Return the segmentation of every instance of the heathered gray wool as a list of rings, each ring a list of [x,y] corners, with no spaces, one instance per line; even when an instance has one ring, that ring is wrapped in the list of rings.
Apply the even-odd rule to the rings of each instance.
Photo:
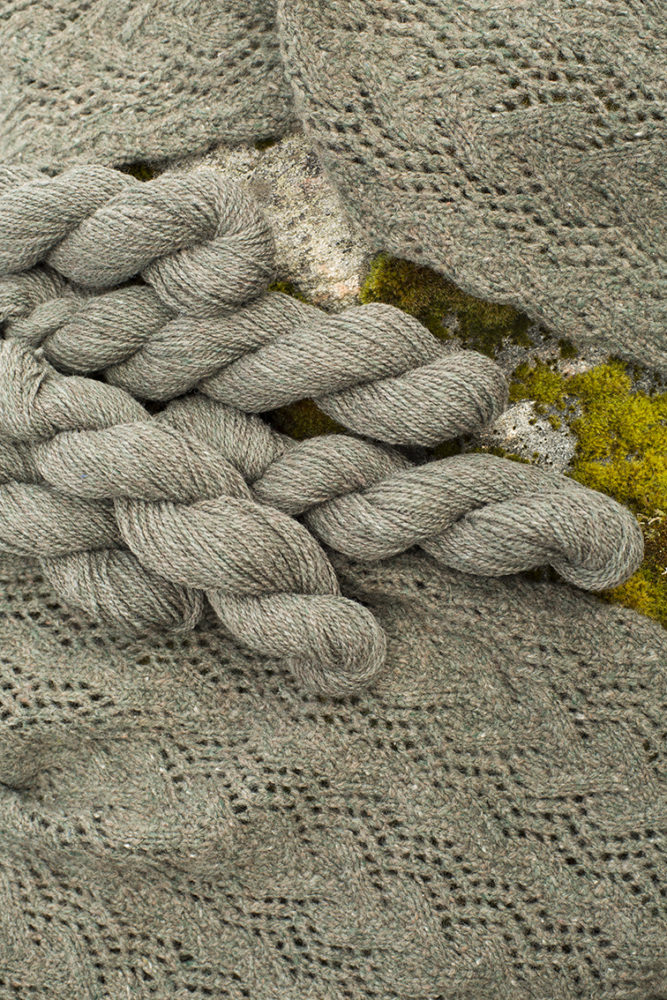
[[[116,385],[55,372],[23,345],[0,344],[0,425],[0,516],[11,531],[14,558],[0,561],[0,1000],[135,1000],[225,997],[270,1000],[667,1000],[667,770],[663,751],[667,688],[667,642],[657,625],[563,585],[539,584],[519,576],[489,581],[444,568],[421,552],[370,563],[324,554],[294,514],[345,542],[345,530],[377,532],[375,556],[412,539],[425,548],[465,529],[439,558],[459,549],[487,562],[524,559],[529,548],[588,584],[623,565],[614,545],[635,559],[637,529],[612,502],[596,499],[586,521],[581,488],[523,469],[475,455],[411,470],[395,450],[348,438],[291,447],[258,421],[208,397],[178,400],[154,417]],[[11,3],[0,22],[30,68],[12,67],[0,87],[24,86],[21,102],[1,105],[0,126],[53,172],[52,131],[59,155],[99,159],[157,140],[168,153],[200,147],[203,125],[218,128],[218,111],[193,121],[193,102],[206,86],[208,42],[194,43],[209,4],[85,3],[54,1],[33,31],[34,4]],[[205,220],[200,231],[182,219],[186,268],[168,266],[173,243],[146,264],[146,247],[102,207],[102,228],[64,236],[68,249],[1,283],[13,335],[58,352],[57,334],[82,297],[50,264],[105,282],[138,246],[134,267],[154,277],[153,305],[173,286],[177,306],[213,308],[227,271],[204,283],[220,201],[194,190]],[[248,78],[230,78],[219,108],[252,111],[237,128],[252,130],[263,113],[257,87],[275,82],[265,15],[253,40],[254,4],[216,4],[215,23],[239,43]],[[369,689],[351,692],[348,636],[335,616],[304,617],[305,594],[271,589],[298,577],[337,589],[322,596],[366,615],[367,661],[388,646]],[[124,303],[130,320],[97,369],[101,338],[60,341],[86,373],[141,356],[154,333],[170,323],[166,306],[152,332],[126,330],[145,303],[127,286],[87,297],[97,310]],[[166,568],[217,586],[270,585],[267,599],[220,600],[238,644],[229,641],[198,589],[165,579]],[[70,116],[70,91],[92,63],[109,75],[131,49],[131,96],[91,88],[80,115]],[[409,50],[415,14],[446,9],[434,0],[365,3],[368,16],[393,14]],[[400,142],[410,140],[412,87],[396,51],[387,122],[406,95]],[[378,208],[361,182],[370,222],[400,233],[413,201]],[[573,257],[551,290],[576,317],[591,287],[574,285]],[[294,3],[300,32],[332,10],[344,15],[361,6]],[[441,246],[441,203],[409,238]],[[510,12],[474,2],[455,8],[462,29],[473,12],[503,24]],[[174,235],[170,206],[156,198],[145,218]],[[87,598],[87,616],[61,605],[75,580]],[[366,47],[364,27],[342,16],[335,30]],[[530,289],[539,250],[526,244],[526,281],[516,280],[519,295]],[[308,380],[294,356],[277,381],[297,387]],[[487,194],[477,173],[466,179],[460,205]],[[435,85],[417,109],[426,126],[441,97]],[[329,60],[331,115],[339,114],[338,67]],[[135,218],[142,195],[122,186],[117,196]],[[434,541],[434,519],[452,517],[451,503],[465,508]],[[249,392],[261,398],[271,383],[255,370]],[[646,293],[643,271],[630,255],[633,289]],[[511,7],[518,29],[531,24],[528,6]],[[125,533],[156,568],[149,571],[125,545]],[[440,71],[438,46],[415,50]],[[593,275],[619,275],[611,253]],[[487,80],[483,47],[473,35],[480,77]],[[476,254],[476,271],[494,273],[493,259]],[[549,3],[542,38],[557,38]],[[128,636],[126,627],[135,612],[145,635]],[[398,150],[399,174],[420,169]],[[143,141],[133,113],[127,107],[146,109]],[[396,41],[384,30],[375,41],[379,53]],[[44,183],[31,201],[44,220]],[[234,501],[257,519],[238,525]],[[439,187],[420,178],[426,205]],[[242,342],[237,359],[247,366],[252,345]],[[257,652],[269,632],[274,659]],[[101,601],[113,626],[94,620]],[[550,219],[558,243],[569,227]],[[296,648],[312,660],[284,662]],[[147,45],[142,78],[135,52]],[[361,146],[353,169],[374,153]],[[98,234],[109,248],[108,260],[98,254]],[[561,3],[564,23],[576,9]],[[191,419],[195,435],[175,424]],[[593,17],[597,3],[576,8]],[[35,113],[36,93],[48,111]]]
[[[273,240],[256,205],[222,175],[210,169],[138,183],[118,172],[82,167],[52,178],[24,178],[11,169],[0,174],[0,317],[6,321],[6,335],[43,347],[47,357],[69,370],[89,373],[105,368],[107,380],[145,399],[167,400],[200,384],[201,391],[248,411],[265,411],[306,396],[316,396],[322,409],[351,430],[390,442],[428,445],[478,430],[498,416],[507,402],[507,384],[498,366],[475,352],[450,352],[413,318],[383,303],[361,306],[334,317],[282,293],[255,298],[266,286],[273,270]],[[152,286],[121,287],[98,297],[77,286],[102,287],[140,273]],[[249,303],[234,312],[231,306]]]
[[[143,286],[124,287],[96,296],[83,295],[48,268],[36,268],[19,274],[0,277],[0,320],[5,319],[5,337],[43,349],[46,358],[61,370],[88,373],[103,370],[107,381],[143,399],[165,401],[197,387],[211,397],[250,412],[263,412],[299,399],[315,397],[319,407],[348,429],[389,442],[431,445],[481,428],[499,416],[507,404],[507,384],[501,369],[487,357],[472,351],[451,351],[412,317],[391,306],[377,303],[352,308],[333,316],[281,293],[268,294],[234,311],[207,318],[171,313],[152,290]]]
[[[132,640],[62,608],[58,596],[30,566],[0,567],[0,999],[169,1000],[251,997],[255,1000],[434,1000],[663,1000],[667,997],[665,867],[667,792],[663,726],[667,709],[667,639],[664,630],[635,613],[605,605],[571,588],[517,578],[490,581],[448,571],[414,554],[372,565],[335,560],[344,592],[368,605],[388,636],[388,663],[371,690],[339,701],[308,695],[280,662],[242,653],[211,621],[181,639],[157,634]]]
[[[273,278],[273,237],[260,211],[237,184],[230,184],[220,172],[205,168],[189,174],[169,174],[144,183],[119,171],[93,166],[73,168],[53,178],[10,168],[0,170],[0,275],[18,273],[44,261],[73,283],[92,289],[109,288],[139,274],[171,309],[205,317],[243,302],[267,288]]]
[[[224,455],[252,484],[254,497],[290,515],[303,515],[306,526],[329,547],[357,559],[376,561],[418,545],[444,565],[478,575],[503,576],[549,563],[569,582],[586,589],[601,590],[615,587],[638,569],[643,557],[643,537],[638,523],[628,510],[609,497],[585,487],[566,477],[485,454],[467,454],[413,466],[400,454],[366,441],[337,434],[296,442],[272,431],[261,420],[195,395],[171,402],[157,418],[204,441]],[[47,445],[32,458],[43,478],[67,494],[83,495],[79,479],[72,472],[71,450],[78,448],[78,440],[54,451]]]
[[[258,471],[258,447],[263,447],[261,473],[266,472],[279,446],[251,418],[201,397],[182,401],[153,421],[144,410],[130,423],[117,404],[124,392],[78,376],[63,377],[28,349],[9,341],[0,343],[0,439],[9,441],[8,482],[0,488],[0,547],[5,553],[39,558],[48,577],[66,600],[111,624],[127,620],[136,601],[134,631],[158,622],[171,625],[175,606],[186,615],[179,628],[195,625],[202,595],[174,600],[173,585],[205,593],[227,631],[254,651],[290,659],[296,674],[309,688],[338,696],[372,683],[384,663],[385,639],[367,610],[342,597],[330,563],[307,530],[281,509],[280,487],[258,483],[259,507],[235,465],[249,478]],[[639,566],[643,553],[642,533],[632,515],[613,500],[563,479],[486,456],[468,456],[404,473],[401,458],[379,450],[386,474],[377,477],[377,460],[364,460],[362,442],[346,438],[338,448],[324,441],[318,457],[314,441],[292,452],[277,478],[311,480],[311,489],[328,489],[321,499],[335,501],[310,512],[305,522],[331,546],[346,553],[358,547],[361,558],[381,558],[417,543],[446,564],[489,575],[503,575],[549,561],[570,581],[589,588],[614,587]],[[110,573],[120,544],[130,549],[130,575],[122,579],[128,556]],[[144,583],[142,569],[170,583],[166,591]]]
[[[369,611],[341,596],[334,571],[323,551],[305,528],[287,515],[253,501],[246,483],[234,467],[204,442],[153,420],[129,395],[126,400],[141,411],[132,423],[109,402],[126,394],[92,380],[61,376],[26,349],[10,342],[0,342],[0,436],[35,445],[27,470],[37,472],[37,482],[0,485],[0,548],[8,554],[39,557],[47,574],[65,598],[112,623],[117,606],[138,606],[134,628],[143,629],[148,621],[170,624],[174,613],[174,585],[205,592],[225,628],[249,649],[290,659],[298,676],[310,687],[340,696],[369,682],[381,668],[385,654],[384,636]],[[107,569],[121,541],[144,568],[169,585],[146,590],[142,572],[126,576]],[[192,624],[199,604],[185,595],[176,606],[186,614],[184,625]],[[62,506],[52,489],[54,477],[69,483]],[[86,507],[90,500],[107,502]]]
[[[475,295],[516,305],[560,335],[667,372],[665,116],[667,112],[667,23],[661,3],[636,0],[548,0],[495,4],[482,0],[249,0],[219,4],[173,0],[161,5],[131,0],[116,5],[102,0],[83,12],[77,0],[58,0],[44,8],[33,0],[0,12],[0,157],[53,170],[81,161],[110,164],[197,152],[215,140],[260,139],[291,127],[289,104],[370,247],[432,266]]]
[[[183,149],[202,150],[223,134],[233,141],[267,139],[285,130],[293,121],[291,96],[282,72],[275,29],[275,0],[159,0],[98,0],[87,6],[77,0],[12,0],[0,6],[0,156],[49,169],[84,159],[108,165],[178,155]]]

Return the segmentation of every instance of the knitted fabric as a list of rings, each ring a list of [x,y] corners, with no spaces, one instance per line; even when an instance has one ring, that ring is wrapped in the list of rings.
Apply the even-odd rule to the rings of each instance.
[[[325,553],[294,519],[271,508],[285,498],[278,462],[271,465],[257,517],[274,528],[275,568],[307,570],[302,553],[280,547],[297,533],[310,548],[306,561],[381,631],[388,655],[370,690],[334,700],[310,693],[283,660],[247,651],[253,621],[231,643],[194,589],[163,578],[159,545],[150,571],[123,545],[116,510],[151,509],[141,528],[155,529],[154,507],[173,517],[204,488],[254,504],[240,475],[225,466],[212,413],[229,412],[211,397],[177,401],[155,420],[122,389],[95,379],[51,375],[24,345],[2,344],[0,371],[8,375],[7,358],[23,357],[29,377],[8,379],[0,463],[10,499],[26,486],[40,501],[25,518],[26,507],[0,501],[3,517],[17,509],[15,561],[0,561],[0,1000],[101,1000],[251,997],[261,1000],[667,1000],[667,778],[663,725],[667,706],[667,638],[656,625],[560,584],[472,578],[412,552],[372,565]],[[26,557],[29,545],[67,544],[85,528],[114,558],[90,561],[89,585],[114,584],[119,595],[149,605],[159,592],[162,612],[194,631],[173,635],[153,628],[136,637],[63,608],[65,572],[50,585]],[[198,291],[216,294],[222,279],[200,281],[201,272],[229,249],[225,235],[213,255],[190,244],[217,240],[219,215],[204,212],[201,233],[184,226],[185,245],[134,259],[131,272],[112,270],[129,250],[116,233],[96,262],[111,284],[141,271],[157,297],[174,290],[196,311]],[[172,557],[186,550],[189,571],[214,553],[211,587],[260,578],[265,551],[220,504],[220,524],[201,540],[201,560],[192,543],[198,511],[184,511]],[[81,234],[55,228],[36,257],[23,259],[12,287],[42,294],[45,273],[54,293],[46,307],[80,299],[42,259],[80,281],[98,250],[94,227]],[[81,467],[75,446],[97,430],[119,436],[120,450],[90,449],[90,470]],[[559,541],[599,543],[611,521],[600,511],[584,533],[571,521]],[[134,444],[137,427],[162,445],[162,463],[147,470]],[[21,223],[4,230],[0,252],[15,252],[35,235]],[[189,440],[174,428],[193,406],[203,408],[202,434]],[[88,470],[99,478],[91,500],[54,490],[43,477],[85,492]],[[118,498],[118,482],[134,477],[151,497]],[[277,639],[302,651],[299,614]],[[417,492],[405,488],[398,505],[428,490],[428,472]],[[270,269],[260,267],[255,290],[258,303]],[[206,302],[196,324],[205,325],[217,303]],[[24,4],[0,15],[16,26]],[[167,211],[155,232],[174,231]],[[333,626],[321,638],[345,642]],[[94,499],[104,477],[111,495]],[[157,197],[147,219],[167,208]],[[87,228],[88,209],[70,225]],[[507,548],[507,521],[496,540]],[[98,424],[86,423],[96,400]],[[324,501],[314,517],[327,521]],[[219,187],[210,204],[224,204]]]
[[[282,132],[292,124],[291,98],[280,64],[273,0],[107,0],[83,3],[78,0],[8,0],[0,10],[0,128],[2,157],[50,169],[81,159],[106,164],[167,157],[204,149],[223,135],[233,142],[266,138]]]
[[[490,3],[486,0],[343,0],[280,0],[281,40],[287,75],[293,85],[299,117],[352,215],[377,248],[432,266],[475,295],[512,304],[576,343],[598,343],[612,353],[667,372],[667,337],[665,117],[667,113],[667,21],[660,3],[559,0],[522,3]]]
[[[335,561],[345,591],[368,604],[389,636],[389,664],[372,691],[341,702],[307,696],[278,662],[246,656],[212,625],[184,637],[129,640],[65,611],[34,571],[5,568],[0,589],[0,999],[73,1000],[255,998],[259,1000],[446,1000],[663,1000],[667,997],[665,867],[667,790],[663,740],[667,693],[666,633],[636,614],[601,604],[567,587],[519,580],[486,581],[439,569],[424,558],[405,556],[372,567]]]
[[[347,206],[372,247],[433,266],[475,295],[513,304],[575,342],[602,344],[608,351],[666,372],[664,116],[667,104],[665,23],[660,4],[635,0],[496,4],[472,0],[462,6],[449,0],[352,0],[327,2],[280,0],[277,13],[284,68],[279,66],[274,3],[242,2],[96,3],[84,11],[76,0],[48,4],[16,3],[0,14],[0,155],[51,170],[82,159],[109,164],[196,152],[215,141],[255,140],[291,127],[289,79],[297,115]]]
[[[121,390],[77,376],[63,377],[25,347],[9,342],[0,345],[0,552],[39,558],[45,575],[65,599],[101,620],[140,630],[148,626],[193,628],[202,609],[203,590],[227,631],[253,651],[289,658],[298,677],[312,690],[332,695],[348,695],[373,681],[385,660],[385,637],[366,609],[341,597],[333,569],[311,535],[287,514],[305,513],[306,525],[335,549],[367,559],[381,558],[418,544],[446,565],[495,577],[550,561],[569,582],[592,589],[612,588],[630,576],[643,560],[643,538],[637,521],[616,501],[564,478],[484,455],[461,456],[411,470],[403,457],[350,437],[315,439],[289,451],[285,461],[273,462],[288,448],[259,421],[201,396],[177,401],[154,419]],[[257,504],[240,473],[254,481]]]

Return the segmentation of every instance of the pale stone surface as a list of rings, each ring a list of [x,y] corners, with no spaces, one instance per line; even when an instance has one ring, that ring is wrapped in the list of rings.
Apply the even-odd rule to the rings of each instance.
[[[574,437],[564,424],[560,429],[554,429],[547,417],[536,414],[533,401],[527,400],[510,406],[492,425],[474,439],[473,445],[500,447],[550,471],[559,472],[567,471],[574,457],[576,441]]]

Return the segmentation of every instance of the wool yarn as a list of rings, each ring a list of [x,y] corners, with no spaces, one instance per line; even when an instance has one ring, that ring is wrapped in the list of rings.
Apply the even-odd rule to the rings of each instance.
[[[113,501],[121,538],[146,567],[185,586],[212,591],[224,576],[224,588],[243,595],[255,592],[256,580],[248,588],[246,563],[257,557],[264,569],[263,585],[270,590],[280,586],[280,570],[265,564],[272,543],[263,536],[254,555],[247,537],[228,536],[201,523],[202,538],[191,537],[205,504],[225,496],[223,514],[233,523],[237,501],[251,499],[244,479],[253,479],[256,498],[287,515],[305,514],[306,525],[334,549],[374,561],[419,544],[446,565],[487,575],[506,575],[550,561],[568,581],[594,590],[616,586],[634,572],[644,555],[641,530],[629,512],[614,500],[565,478],[487,455],[464,455],[413,468],[400,454],[341,434],[294,443],[273,432],[259,420],[198,395],[174,401],[154,420],[132,399],[140,419],[127,423],[107,403],[123,392],[79,377],[62,377],[27,349],[9,341],[0,346],[0,434],[33,445],[25,458],[13,446],[8,469],[82,501]],[[33,552],[33,535],[22,532],[20,504],[5,523],[5,548],[12,553],[23,543]],[[67,516],[63,536],[57,532],[38,555],[61,555],[78,523]],[[310,591],[315,584],[299,560],[299,571],[285,586]],[[84,537],[83,551],[118,539],[106,531],[94,546]],[[212,563],[201,557],[218,543],[220,551]],[[239,543],[247,549],[241,570]],[[25,490],[27,504],[36,490]]]
[[[175,609],[182,612],[181,626],[194,625],[201,599],[174,591],[174,585],[205,592],[225,628],[250,649],[290,660],[303,684],[330,694],[344,694],[370,682],[384,663],[385,639],[373,616],[363,607],[341,596],[336,576],[324,553],[307,530],[289,516],[254,502],[242,477],[229,462],[203,442],[150,420],[144,410],[134,422],[120,421],[108,402],[125,393],[91,380],[62,376],[18,344],[0,342],[0,435],[36,444],[30,461],[22,463],[20,472],[39,475],[38,483],[0,485],[0,545],[6,553],[37,557],[66,600],[111,620],[120,605],[125,617],[135,608],[139,628],[149,621],[170,624]],[[43,484],[45,469],[56,456],[77,485],[75,499],[62,500]],[[141,566],[122,554],[120,563],[113,552],[122,540]],[[91,499],[113,502],[113,508],[85,505]],[[150,588],[145,587],[143,568],[153,574]]]
[[[37,268],[0,277],[0,316],[7,337],[42,348],[46,357],[62,370],[90,373],[104,369],[105,380],[145,400],[164,401],[196,388],[212,397],[250,412],[263,412],[306,397],[315,398],[320,408],[352,431],[391,443],[433,445],[466,433],[472,433],[492,422],[506,407],[508,392],[505,377],[495,362],[473,351],[451,351],[431,335],[418,321],[390,305],[376,304],[355,307],[333,316],[282,293],[267,294],[237,309],[206,318],[170,312],[151,288],[127,285],[102,295],[83,295],[48,268]]]
[[[667,637],[654,622],[561,585],[516,578],[488,580],[447,570],[416,554],[372,564],[335,559],[342,588],[370,608],[388,636],[388,662],[372,689],[337,701],[308,694],[280,661],[245,653],[207,619],[193,635],[123,641],[117,632],[62,610],[57,596],[30,566],[0,566],[0,999],[172,1000],[216,998],[402,1000],[663,1000],[667,996],[665,866],[667,786],[663,736],[667,696]]]
[[[50,361],[80,373],[105,369],[106,379],[141,398],[165,401],[200,384],[201,391],[248,411],[264,411],[314,394],[321,408],[351,430],[393,443],[432,444],[479,429],[497,417],[507,403],[507,385],[498,366],[475,352],[450,352],[411,317],[388,305],[370,304],[333,316],[281,293],[255,298],[265,287],[273,265],[272,239],[257,206],[224,176],[209,169],[141,184],[119,172],[87,167],[69,170],[53,179],[7,168],[0,178],[0,314],[9,335],[42,347]],[[123,281],[139,272],[152,286],[121,287],[98,297],[84,291]]]
[[[257,206],[218,171],[204,169],[188,174],[169,174],[143,183],[124,173],[93,165],[69,169],[53,178],[26,169],[4,168],[0,173],[0,274],[15,274],[43,261],[74,283],[93,289],[112,287],[138,274],[154,288],[166,306],[198,316],[207,316],[251,298],[266,288],[273,278],[273,238]]]
[[[314,438],[298,443],[275,432],[257,418],[216,403],[204,396],[192,395],[172,402],[156,418],[209,443],[230,461],[252,484],[254,497],[290,515],[302,515],[307,528],[329,547],[353,558],[374,562],[418,545],[445,566],[476,574],[500,577],[549,563],[569,582],[586,589],[599,590],[616,587],[636,570],[643,559],[643,538],[638,523],[629,511],[611,498],[562,476],[486,454],[464,454],[414,467],[400,454],[370,442],[337,434]],[[41,455],[35,460],[42,475],[58,489],[79,494],[79,483],[60,453],[46,465]]]

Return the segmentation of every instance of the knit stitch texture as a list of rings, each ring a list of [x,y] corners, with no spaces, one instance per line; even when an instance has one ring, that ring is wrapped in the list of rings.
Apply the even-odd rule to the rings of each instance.
[[[667,782],[663,726],[667,707],[667,638],[662,630],[634,613],[606,606],[567,587],[523,581],[486,581],[439,569],[425,558],[402,556],[374,567],[335,561],[345,592],[369,605],[389,637],[389,664],[372,691],[337,702],[306,694],[278,662],[246,655],[210,623],[188,637],[128,639],[66,611],[33,570],[5,567],[0,587],[0,998],[59,1000],[252,998],[256,1000],[545,1000],[663,1000],[667,997],[665,868]]]
[[[191,4],[187,0],[100,2],[88,6],[72,0],[43,3],[10,3],[0,14],[0,153],[5,159],[54,170],[73,162],[121,163],[197,152],[216,142],[252,141],[283,133],[298,121],[305,130],[370,246],[432,266],[472,294],[516,306],[560,335],[667,372],[665,117],[667,113],[667,21],[657,0],[553,0],[493,5],[482,0],[279,0],[240,0]]]
[[[351,213],[376,248],[437,268],[473,295],[513,305],[578,343],[598,343],[612,353],[667,372],[667,172],[665,168],[665,121],[667,117],[667,23],[661,3],[632,0],[580,2],[576,0],[518,3],[442,0],[281,0],[279,6],[283,57],[301,121]]]
[[[161,0],[95,0],[94,4],[73,0],[9,0],[0,8],[0,129],[3,158],[51,169],[82,159],[109,165],[165,157],[201,150],[223,136],[234,142],[266,138],[284,131],[293,123],[290,94],[281,68],[275,24],[275,0]]]

